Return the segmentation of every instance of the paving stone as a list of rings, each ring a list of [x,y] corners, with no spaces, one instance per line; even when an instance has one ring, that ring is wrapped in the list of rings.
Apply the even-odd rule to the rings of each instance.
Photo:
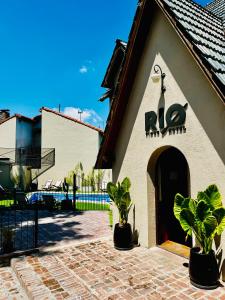
[[[200,299],[203,297],[210,297],[210,295],[217,297],[221,297],[225,292],[224,288],[220,287],[215,291],[202,291],[189,284],[188,271],[183,265],[187,260],[159,248],[146,249],[144,248],[136,248],[131,251],[120,252],[114,249],[110,241],[85,244],[74,248],[63,249],[61,253],[56,254],[59,260],[70,269],[73,273],[78,275],[87,285],[91,284],[91,288],[99,298],[104,297],[110,297],[118,299],[139,299],[173,299]],[[90,260],[94,257],[98,257],[94,261]]]
[[[94,211],[72,212],[73,211],[66,212],[60,211],[62,212],[39,210],[39,245],[43,247],[48,247],[52,248],[62,246],[70,246],[78,243],[109,236],[112,235],[112,230],[109,225],[109,220],[108,211]]]
[[[19,300],[27,299],[27,298],[16,277],[14,273],[10,267],[1,267],[0,270],[0,300],[7,300],[12,299]]]
[[[106,299],[143,300],[162,300],[166,299],[175,300],[179,299],[186,300],[191,300],[195,299],[200,300],[225,299],[225,288],[222,286],[214,290],[209,291],[197,289],[190,284],[188,273],[188,269],[183,266],[186,259],[178,256],[156,247],[149,249],[138,247],[130,251],[118,251],[114,249],[111,240],[90,242],[59,249],[50,253],[37,254],[26,257],[22,257],[12,260],[12,267],[16,274],[29,299],[39,300],[50,299],[87,300],[97,299],[102,300]],[[2,268],[0,271],[0,287],[4,284],[5,294],[0,290],[0,300],[7,299],[13,299],[12,295],[17,299],[26,299],[25,297],[21,297],[19,285],[16,281],[15,277],[10,269]]]
[[[75,298],[75,294],[78,300],[80,296],[85,297],[89,296],[89,299],[97,299],[93,297],[87,288],[75,278],[71,274],[71,272],[67,269],[63,268],[63,265],[53,256],[47,256],[45,257],[35,257],[35,259],[28,258],[22,257],[24,258],[14,259],[12,261],[12,267],[15,272],[20,280],[21,285],[23,286],[29,298],[30,299],[35,299],[33,300],[46,298],[47,299],[70,299]],[[43,273],[37,272],[36,274],[35,270],[39,265],[39,269],[43,269]],[[54,271],[61,269],[64,271],[61,273],[54,273]],[[68,287],[67,280],[71,283]]]

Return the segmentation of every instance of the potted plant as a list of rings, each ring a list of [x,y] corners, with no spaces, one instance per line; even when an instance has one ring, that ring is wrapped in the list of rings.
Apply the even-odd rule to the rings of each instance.
[[[3,240],[2,243],[3,253],[10,253],[14,251],[14,245],[13,241],[15,234],[14,229],[10,227],[6,228],[3,228],[2,233]]]
[[[69,194],[68,196],[69,188],[69,183],[68,185],[67,180],[68,179],[64,178],[63,186],[63,190],[65,194],[65,198],[66,199],[62,200],[61,205],[61,209],[64,210],[71,210],[72,208],[72,200],[69,199]]]
[[[112,201],[114,202],[118,209],[119,213],[119,223],[115,223],[114,234],[114,245],[116,249],[121,250],[128,250],[133,248],[133,240],[131,226],[128,222],[128,215],[132,205],[132,202],[130,196],[129,190],[131,185],[130,180],[130,179],[126,177],[122,182],[123,183],[118,182],[117,185],[110,182],[107,185],[107,191]]]
[[[189,271],[190,281],[194,286],[205,289],[213,289],[219,286],[219,267],[215,255],[215,253],[212,249],[213,242],[216,235],[220,236],[225,228],[225,209],[222,204],[221,196],[216,185],[211,185],[203,192],[198,192],[197,199],[185,198],[181,194],[176,194],[174,205],[174,214],[180,223],[181,226],[186,233],[191,236],[194,234],[200,246],[192,248],[190,252]]]

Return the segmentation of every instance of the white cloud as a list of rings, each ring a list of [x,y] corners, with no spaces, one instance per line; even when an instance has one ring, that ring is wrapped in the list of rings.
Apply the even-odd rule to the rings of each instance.
[[[83,74],[88,72],[88,70],[87,66],[83,65],[79,70],[80,73]]]
[[[96,126],[101,126],[103,121],[101,117],[92,109],[82,109],[74,107],[65,107],[63,111],[61,112],[64,114],[80,120],[80,114],[77,112],[82,111],[81,118],[82,121],[85,122],[90,123]]]
[[[90,72],[95,72],[95,67],[93,65],[93,61],[91,60],[85,60],[84,63],[85,64],[81,66],[79,70],[80,73],[83,74]]]

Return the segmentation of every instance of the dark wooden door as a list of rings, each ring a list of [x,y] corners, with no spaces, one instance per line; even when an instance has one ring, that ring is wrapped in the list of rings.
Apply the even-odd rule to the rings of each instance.
[[[158,244],[161,244],[168,240],[189,246],[191,246],[191,239],[185,240],[185,234],[182,229],[178,221],[174,216],[173,212],[174,198],[177,192],[186,197],[190,196],[189,195],[189,181],[188,166],[185,158],[181,152],[174,148],[170,148],[162,153],[158,159],[156,176],[157,188],[157,240]]]

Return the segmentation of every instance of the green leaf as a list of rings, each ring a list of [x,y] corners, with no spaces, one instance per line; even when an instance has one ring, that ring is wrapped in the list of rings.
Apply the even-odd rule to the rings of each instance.
[[[174,209],[173,209],[175,217],[180,221],[180,214],[182,209],[187,208],[189,207],[189,203],[190,199],[188,198],[183,197],[182,195],[178,193],[178,194],[175,195],[174,204]]]
[[[123,201],[124,201],[126,206],[129,207],[131,203],[130,193],[128,192],[126,192],[123,196],[122,202]]]
[[[193,199],[190,199],[189,203],[189,207],[190,211],[194,214],[192,215],[196,215],[197,203],[197,201]]]
[[[222,205],[222,201],[221,194],[220,194],[218,189],[216,185],[210,185],[205,191],[204,193],[207,195],[210,200],[210,205],[216,209],[217,208],[221,207]]]
[[[124,190],[124,191],[128,192],[131,186],[131,183],[129,178],[127,177],[125,177],[121,184],[121,185]]]
[[[214,215],[216,219],[218,224],[217,230],[216,230],[218,235],[221,235],[225,228],[225,208],[221,207],[213,211],[213,217]]]
[[[123,183],[118,182],[117,185],[116,185],[111,182],[107,184],[107,191],[110,197],[114,202],[118,209],[120,218],[120,222],[124,224],[127,222],[128,218],[128,214],[132,205],[132,202],[130,196],[129,189],[131,185],[130,180],[130,179],[126,177],[122,182]]]
[[[196,210],[196,216],[200,221],[204,221],[204,220],[210,213],[210,206],[204,201],[206,200],[202,200],[198,202]]]
[[[194,216],[190,210],[185,208],[185,209],[182,210],[180,214],[180,222],[181,226],[186,233],[187,231],[189,235],[191,235],[192,229],[193,228],[195,224],[195,220]]]
[[[204,200],[207,202],[209,202],[208,196],[203,192],[198,192],[197,197],[197,202],[201,202],[199,201]]]
[[[211,208],[213,210],[222,206],[222,201],[221,196],[218,189],[216,185],[211,185],[203,192],[199,192],[197,197],[198,201],[204,200]]]
[[[205,230],[204,231],[206,237],[209,238],[214,232],[216,228],[218,223],[217,222],[216,218],[215,217],[211,215],[212,216],[207,216],[204,221],[203,224]],[[212,238],[213,240],[213,237]]]
[[[107,192],[109,195],[109,196],[112,201],[115,201],[116,193],[117,189],[116,185],[111,182],[110,181],[107,185]]]

